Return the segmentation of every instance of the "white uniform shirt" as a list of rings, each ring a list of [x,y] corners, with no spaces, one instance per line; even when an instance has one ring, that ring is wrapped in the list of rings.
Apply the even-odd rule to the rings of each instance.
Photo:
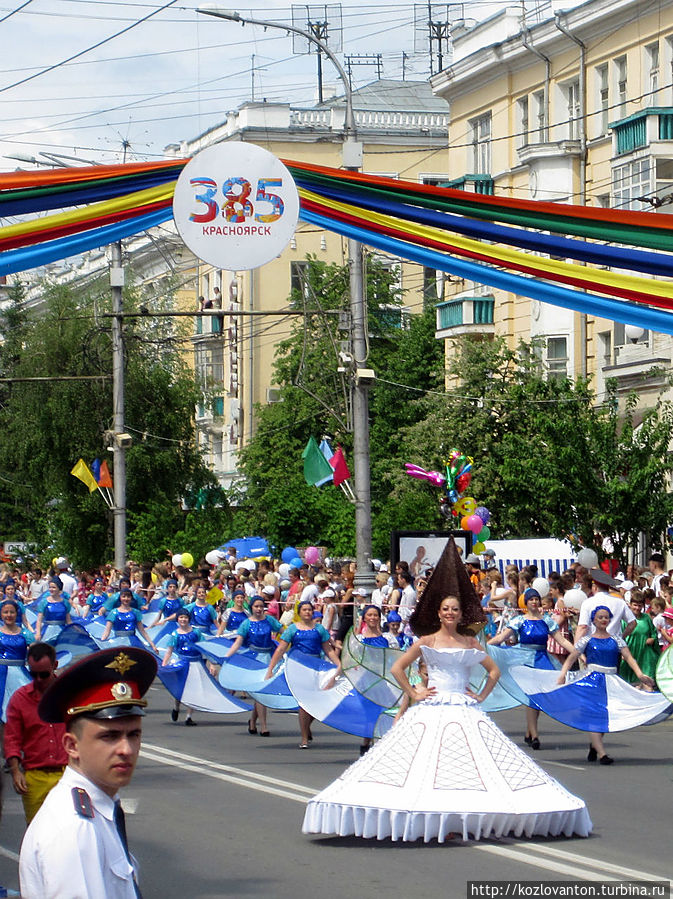
[[[411,585],[406,585],[402,591],[398,611],[403,622],[406,624],[415,608],[417,599],[417,593]]]
[[[76,579],[65,571],[59,571],[58,575],[63,585],[63,592],[68,594],[71,599],[75,600],[78,587],[78,583]]]
[[[84,776],[68,765],[61,780],[50,792],[27,830],[21,847],[19,869],[22,899],[137,899],[133,882],[133,867],[129,862],[114,822],[114,800]],[[79,815],[71,791],[76,787],[84,789],[90,798],[94,817]]]
[[[588,634],[593,634],[595,628],[591,620],[591,613],[597,606],[605,606],[611,610],[613,616],[607,626],[607,632],[612,636],[621,636],[621,622],[628,624],[635,619],[635,616],[625,601],[618,597],[603,593],[598,593],[583,602],[580,609],[578,625],[585,625],[589,627]]]

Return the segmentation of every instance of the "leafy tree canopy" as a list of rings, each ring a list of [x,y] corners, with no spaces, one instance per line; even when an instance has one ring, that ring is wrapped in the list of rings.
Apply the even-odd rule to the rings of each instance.
[[[44,311],[32,321],[24,312],[22,290],[19,285],[0,321],[4,342],[0,348],[0,369],[11,377],[93,376],[91,380],[14,382],[4,388],[0,420],[0,472],[9,483],[0,511],[2,532],[9,538],[29,541],[68,554],[76,564],[88,567],[111,557],[111,521],[100,494],[89,494],[83,484],[69,474],[79,456],[89,463],[95,458],[107,458],[112,471],[112,461],[103,435],[112,425],[112,352],[109,319],[101,314],[109,310],[108,291],[77,296],[65,286],[47,286],[44,290]],[[170,320],[125,319],[126,426],[135,439],[127,454],[127,499],[130,555],[142,547],[144,560],[154,557],[147,542],[135,542],[135,527],[141,535],[148,515],[156,519],[156,548],[168,544],[184,522],[180,501],[188,490],[216,484],[196,447],[192,410],[200,396],[181,352],[183,335]],[[141,296],[132,289],[125,293],[125,310],[132,311],[141,305]]]

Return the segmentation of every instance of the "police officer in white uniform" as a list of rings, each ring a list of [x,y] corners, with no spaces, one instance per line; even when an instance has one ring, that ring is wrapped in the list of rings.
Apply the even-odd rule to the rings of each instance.
[[[133,647],[110,648],[89,655],[64,672],[46,692],[38,707],[39,715],[48,722],[66,722],[64,746],[70,760],[61,780],[52,790],[26,832],[20,852],[20,884],[22,899],[139,899],[137,863],[128,850],[124,818],[117,791],[130,782],[139,753],[143,710],[147,703],[144,697],[156,673],[157,661],[149,652]]]

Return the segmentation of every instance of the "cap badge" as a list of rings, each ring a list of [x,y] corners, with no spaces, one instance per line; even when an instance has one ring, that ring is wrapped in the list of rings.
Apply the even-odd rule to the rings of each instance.
[[[119,701],[128,699],[132,697],[132,691],[130,685],[124,682],[116,682],[111,688],[111,692],[114,698]]]
[[[112,662],[105,666],[118,672],[122,677],[131,668],[137,664],[137,662],[131,659],[126,653],[120,652],[113,660]]]

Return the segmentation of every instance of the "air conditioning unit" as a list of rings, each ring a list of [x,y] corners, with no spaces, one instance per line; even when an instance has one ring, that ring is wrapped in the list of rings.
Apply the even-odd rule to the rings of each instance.
[[[266,389],[266,400],[268,404],[279,402],[281,398],[281,392],[279,388],[270,387]]]

